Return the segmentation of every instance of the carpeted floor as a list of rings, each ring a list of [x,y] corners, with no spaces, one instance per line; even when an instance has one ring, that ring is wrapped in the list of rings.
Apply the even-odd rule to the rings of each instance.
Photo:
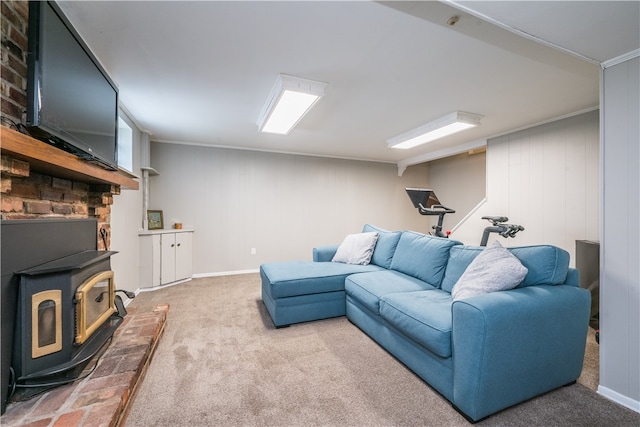
[[[126,426],[367,426],[463,426],[469,424],[446,400],[343,317],[294,325],[287,328],[275,329],[261,301],[259,275],[251,274],[200,279],[152,292],[140,293],[131,307],[150,308],[165,301],[171,306],[165,331],[129,414]],[[591,335],[584,373],[578,384],[556,390],[496,414],[477,424],[483,426],[640,426],[640,415],[616,404],[595,393],[597,385],[597,345]]]

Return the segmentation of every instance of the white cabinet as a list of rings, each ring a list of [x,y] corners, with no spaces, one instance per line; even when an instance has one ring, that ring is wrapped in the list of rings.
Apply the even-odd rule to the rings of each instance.
[[[182,229],[182,230],[156,230],[140,233],[140,279],[142,288],[155,287],[192,278],[192,242],[193,230]]]
[[[188,232],[182,233],[169,233],[161,235],[160,247],[161,265],[160,280],[161,284],[165,284],[192,277],[192,233]]]

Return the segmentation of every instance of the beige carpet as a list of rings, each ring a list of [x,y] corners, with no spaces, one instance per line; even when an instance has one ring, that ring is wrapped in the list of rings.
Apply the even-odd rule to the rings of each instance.
[[[344,317],[295,325],[287,328],[275,329],[260,299],[260,282],[257,274],[191,280],[187,283],[138,295],[131,306],[150,309],[158,303],[167,302],[171,305],[166,330],[132,406],[126,426],[448,426],[469,425],[443,398],[352,324]],[[503,411],[477,424],[484,426],[640,426],[640,415],[602,397],[589,388],[597,387],[597,345],[591,336],[590,349],[581,383],[562,388]]]

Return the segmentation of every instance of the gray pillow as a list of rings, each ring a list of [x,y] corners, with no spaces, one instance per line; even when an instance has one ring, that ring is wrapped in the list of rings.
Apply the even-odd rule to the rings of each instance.
[[[468,266],[454,286],[452,290],[452,297],[454,301],[470,297],[487,293],[512,289],[522,282],[528,272],[527,268],[523,266],[519,259],[501,245],[497,240],[492,245],[484,249]]]
[[[350,264],[369,265],[378,237],[378,232],[367,232],[365,233],[351,234],[346,236],[344,240],[339,246],[331,262],[337,262]]]

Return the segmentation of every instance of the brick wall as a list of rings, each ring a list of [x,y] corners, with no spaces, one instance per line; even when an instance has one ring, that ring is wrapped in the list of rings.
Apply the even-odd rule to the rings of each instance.
[[[119,186],[103,184],[91,184],[63,179],[30,171],[28,163],[2,156],[1,169],[1,219],[31,219],[61,217],[76,218],[98,218],[98,228],[105,228],[110,237],[110,221],[111,207],[114,195],[120,194]],[[105,249],[103,242],[99,241],[100,248]]]
[[[27,46],[28,12],[28,1],[6,1],[2,0],[1,5],[1,23],[2,35],[1,44],[2,48],[1,67],[1,81],[0,85],[1,95],[1,106],[2,116],[20,124],[22,120],[22,114],[26,107]]]
[[[105,228],[110,236],[110,214],[114,195],[120,194],[120,187],[116,185],[99,185],[73,181],[54,176],[44,175],[30,169],[30,164],[2,154],[0,170],[0,195],[1,205],[0,218],[5,219],[30,219],[60,217],[79,218],[93,217],[98,219],[98,229]],[[12,127],[12,123],[21,123],[26,104],[28,5],[27,1],[1,1],[1,12],[2,48],[0,82],[2,125]],[[104,249],[103,242],[99,239],[99,248]]]

